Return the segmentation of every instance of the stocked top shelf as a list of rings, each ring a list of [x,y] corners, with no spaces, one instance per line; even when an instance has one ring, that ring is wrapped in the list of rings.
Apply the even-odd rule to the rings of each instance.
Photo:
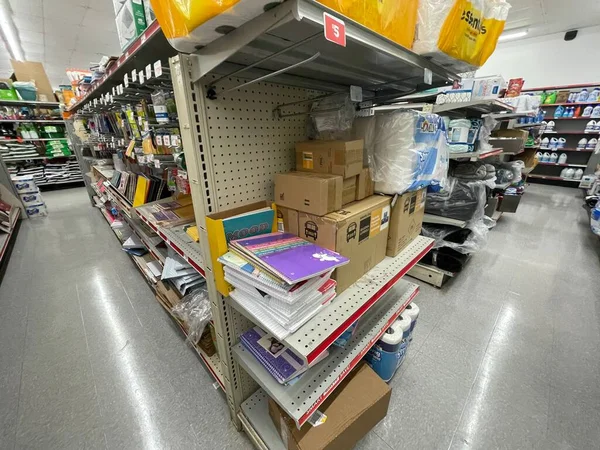
[[[466,102],[448,103],[440,105],[433,105],[433,112],[437,114],[450,112],[461,113],[467,116],[470,115],[477,115],[497,113],[514,113],[514,108],[498,100],[475,100],[477,101]],[[522,116],[521,115],[515,116],[516,117]]]
[[[332,347],[328,356],[306,372],[291,386],[281,385],[274,379],[255,357],[240,344],[234,347],[234,354],[242,366],[273,400],[277,402],[296,423],[298,427],[302,426],[360,361],[372,346],[392,324],[417,295],[419,286],[400,280],[363,316],[354,334],[344,348]],[[341,296],[331,304],[344,304]]]
[[[571,167],[575,167],[584,168],[588,166],[584,164],[569,164],[565,163],[563,164],[559,163],[545,162],[538,162],[538,164],[543,165],[554,166]]]
[[[157,21],[154,21],[125,51],[108,69],[105,75],[99,80],[94,83],[86,95],[74,104],[69,106],[67,111],[72,112],[77,110],[84,104],[109,92],[113,88],[123,83],[125,74],[130,73],[133,69],[140,70],[144,69],[148,64],[152,64],[159,58],[166,64],[169,57],[176,55],[177,52],[172,48],[166,39]]]
[[[545,104],[540,105],[540,107],[548,107],[567,106],[574,106],[595,105],[600,105],[600,102],[574,102],[568,103],[569,102],[565,103]]]
[[[360,318],[388,292],[394,284],[412,268],[433,246],[434,239],[418,236],[398,255],[393,258],[387,257],[374,268],[333,300],[331,304],[324,308],[296,331],[283,340],[284,344],[309,364],[321,356],[345,330]],[[253,310],[248,309],[244,303],[230,298],[229,300],[236,309],[260,326],[260,321]]]
[[[589,135],[596,136],[600,134],[600,131],[593,131],[589,132],[583,131],[562,131],[564,132],[558,131],[544,131],[540,134],[547,135],[547,134],[558,135]]]
[[[455,72],[433,63],[317,2],[306,0],[288,0],[269,10],[195,52],[197,57],[192,72],[194,81],[211,72],[229,76],[243,68],[244,77],[255,78],[279,72],[268,81],[331,92],[344,91],[352,84],[367,90],[389,93],[406,93],[424,83],[424,69],[431,71],[433,85],[444,85],[461,78]],[[341,46],[326,40],[324,34],[324,12],[343,21],[345,25],[346,47]],[[215,91],[218,96],[222,91],[217,84]]]
[[[59,108],[60,104],[59,102],[48,102],[38,101],[16,100],[0,100],[0,106],[31,106]]]
[[[538,147],[537,149],[541,151],[543,150],[547,151],[564,152],[562,151],[579,152],[587,152],[591,153],[595,150],[589,149],[568,148],[557,148],[555,149],[547,147]]]
[[[516,129],[523,128],[531,128],[540,127],[544,124],[540,123],[528,123],[524,124],[517,124],[512,127],[512,128]]]
[[[557,176],[553,176],[534,174],[529,174],[528,177],[531,178],[543,179],[561,181],[570,182],[574,182],[578,183],[582,180],[579,180],[564,178]]]
[[[497,121],[510,120],[523,117],[534,117],[537,115],[537,111],[531,110],[533,111],[511,112],[504,112],[488,114]]]
[[[591,117],[562,117],[558,118],[548,117],[549,118],[544,118],[545,121],[567,120],[593,120],[593,118]]]
[[[64,124],[64,121],[59,119],[0,119],[0,123],[38,123],[59,124]]]

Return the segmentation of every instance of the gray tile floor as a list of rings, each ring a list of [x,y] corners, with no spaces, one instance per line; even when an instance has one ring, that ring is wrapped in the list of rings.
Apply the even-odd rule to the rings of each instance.
[[[422,311],[408,359],[392,382],[393,396],[388,416],[357,447],[361,449],[592,449],[600,446],[600,242],[589,233],[580,193],[574,189],[532,185],[515,215],[505,215],[490,234],[488,245],[471,260],[464,273],[441,290],[422,284],[417,301]],[[212,380],[154,297],[98,212],[91,207],[83,188],[44,193],[51,214],[45,219],[24,221],[0,291],[0,449],[96,449],[251,449],[249,441],[232,426],[222,393],[212,388]]]

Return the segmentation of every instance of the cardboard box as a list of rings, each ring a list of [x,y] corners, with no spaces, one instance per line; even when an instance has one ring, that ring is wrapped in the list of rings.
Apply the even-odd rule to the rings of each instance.
[[[335,140],[333,141],[315,140],[296,143],[296,170],[320,173],[328,173],[341,176],[345,179],[358,175],[361,171],[363,166],[363,150],[364,142],[361,138],[360,140],[348,141]]]
[[[492,217],[497,208],[498,204],[498,197],[488,197],[487,200],[487,204],[484,211],[484,214],[489,217]]]
[[[318,409],[327,416],[327,420],[316,428],[306,423],[299,431],[294,422],[273,400],[269,399],[269,414],[283,441],[284,447],[289,450],[337,450],[354,448],[355,444],[359,441],[387,415],[391,394],[391,388],[369,367],[363,363],[355,370],[349,374]]]
[[[415,238],[421,233],[422,226],[425,210],[426,189],[422,189],[418,191],[406,193],[398,197],[392,209],[390,227],[386,255],[392,257],[396,256],[401,251]]]
[[[335,175],[315,173],[290,172],[275,175],[275,204],[303,212],[314,214],[321,216],[341,208],[342,204],[343,178],[339,176]]]
[[[156,282],[156,296],[160,297],[160,301],[170,310],[175,306],[180,303],[181,296],[169,283],[161,281]]]
[[[124,51],[146,28],[146,23],[144,7],[142,0],[127,0],[118,13],[116,17],[117,30],[121,47]]]
[[[299,237],[306,239],[321,246],[337,252],[346,257],[350,258],[350,262],[342,267],[336,269],[333,278],[338,282],[336,290],[338,294],[342,292],[377,264],[385,258],[390,217],[390,197],[382,196],[372,196],[364,200],[352,203],[339,210],[321,217],[301,212],[299,216]]]
[[[53,90],[42,63],[30,61],[19,61],[11,60],[15,80],[24,82],[35,81],[39,101],[47,101],[52,102],[56,101]]]
[[[500,202],[498,207],[498,211],[508,213],[515,213],[521,200],[522,195],[504,195]]]
[[[352,176],[354,177],[348,178],[343,180],[342,202],[342,206],[350,203],[356,201],[357,183],[357,176]]]
[[[371,177],[370,168],[363,168],[361,172],[357,177],[356,192],[356,200],[361,200],[374,194],[374,183]]]
[[[291,233],[297,236],[298,234],[298,211],[280,206],[277,206],[277,231],[282,232],[286,232]]]

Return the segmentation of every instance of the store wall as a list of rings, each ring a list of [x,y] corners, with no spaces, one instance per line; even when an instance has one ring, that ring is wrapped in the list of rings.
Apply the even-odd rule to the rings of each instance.
[[[600,59],[598,55],[600,51],[600,26],[581,29],[576,39],[568,42],[564,41],[564,33],[553,34],[544,36],[501,43],[483,67],[477,72],[477,76],[500,74],[507,80],[521,77],[525,79],[525,88],[556,85],[577,84],[593,82],[600,82]]]

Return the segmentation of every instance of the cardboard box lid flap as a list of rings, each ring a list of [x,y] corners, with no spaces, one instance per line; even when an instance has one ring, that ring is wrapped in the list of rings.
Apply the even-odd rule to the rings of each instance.
[[[341,210],[330,213],[323,217],[323,219],[334,223],[343,224],[345,221],[366,210],[372,208],[379,206],[383,207],[390,203],[391,197],[377,195],[376,196],[372,196],[359,201],[353,202],[344,206]]]
[[[346,149],[350,150],[359,149],[363,149],[364,145],[364,139],[358,139],[356,140],[347,141],[341,140],[312,140],[297,142],[295,147],[297,152],[320,149],[318,150],[333,149]]]

